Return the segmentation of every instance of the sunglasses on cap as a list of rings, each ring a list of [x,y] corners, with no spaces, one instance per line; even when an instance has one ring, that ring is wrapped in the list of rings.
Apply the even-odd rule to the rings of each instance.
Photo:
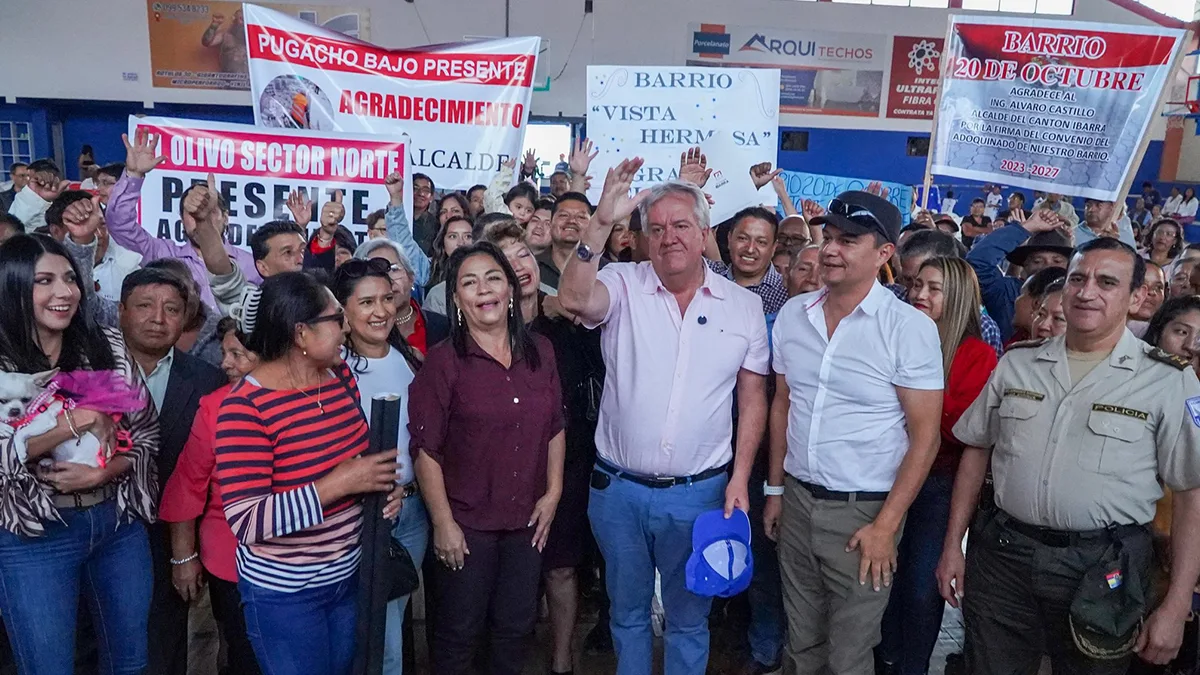
[[[830,201],[827,212],[840,216],[860,226],[882,232],[886,231],[883,225],[868,208],[849,202],[836,198]]]
[[[383,257],[375,257],[366,260],[356,259],[350,260],[342,264],[339,269],[344,274],[352,278],[357,278],[371,274],[381,274],[386,275],[393,272],[405,271],[405,268],[397,263],[391,263]]]

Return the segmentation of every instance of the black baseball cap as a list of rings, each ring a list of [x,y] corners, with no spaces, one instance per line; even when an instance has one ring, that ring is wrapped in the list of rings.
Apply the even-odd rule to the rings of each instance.
[[[848,191],[840,194],[829,203],[826,214],[812,219],[812,224],[822,226],[829,224],[847,233],[856,235],[867,234],[878,234],[892,244],[897,244],[902,225],[902,217],[898,208],[886,199],[865,191]]]

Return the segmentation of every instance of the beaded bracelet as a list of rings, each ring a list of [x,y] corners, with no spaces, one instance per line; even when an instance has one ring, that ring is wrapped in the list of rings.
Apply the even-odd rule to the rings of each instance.
[[[198,551],[184,558],[179,560],[172,558],[169,560],[170,564],[176,566],[183,565],[197,559],[199,556]]]

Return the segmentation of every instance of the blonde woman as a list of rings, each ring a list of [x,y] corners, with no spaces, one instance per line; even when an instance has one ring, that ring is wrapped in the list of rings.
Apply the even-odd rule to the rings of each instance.
[[[951,433],[955,423],[980,393],[997,364],[996,352],[981,338],[980,318],[981,290],[971,265],[960,258],[934,257],[923,263],[908,295],[909,302],[936,322],[940,337],[946,378],[941,429],[941,446],[927,480],[909,510],[897,553],[897,567],[890,599],[882,624],[882,640],[877,650],[877,660],[889,664],[893,672],[903,675],[926,673],[939,632],[944,606],[935,574],[948,525],[953,481],[964,446]]]

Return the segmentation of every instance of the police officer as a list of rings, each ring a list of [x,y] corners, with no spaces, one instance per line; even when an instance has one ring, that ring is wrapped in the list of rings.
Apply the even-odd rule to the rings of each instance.
[[[1003,358],[984,391],[955,425],[953,432],[967,447],[954,486],[950,524],[937,574],[942,595],[955,607],[961,597],[965,620],[967,670],[975,675],[1037,674],[1042,654],[1050,655],[1054,674],[1125,674],[1135,650],[1147,662],[1165,664],[1178,652],[1200,567],[1200,382],[1188,362],[1141,342],[1124,327],[1128,311],[1142,302],[1145,264],[1133,249],[1113,238],[1099,238],[1078,248],[1070,263],[1065,297],[1068,328],[1065,336],[1015,344]],[[1171,579],[1160,603],[1148,597],[1152,540],[1145,526],[1154,518],[1160,479],[1175,492]],[[989,460],[995,477],[995,509],[975,509]],[[970,522],[971,536],[965,561],[960,544]]]

